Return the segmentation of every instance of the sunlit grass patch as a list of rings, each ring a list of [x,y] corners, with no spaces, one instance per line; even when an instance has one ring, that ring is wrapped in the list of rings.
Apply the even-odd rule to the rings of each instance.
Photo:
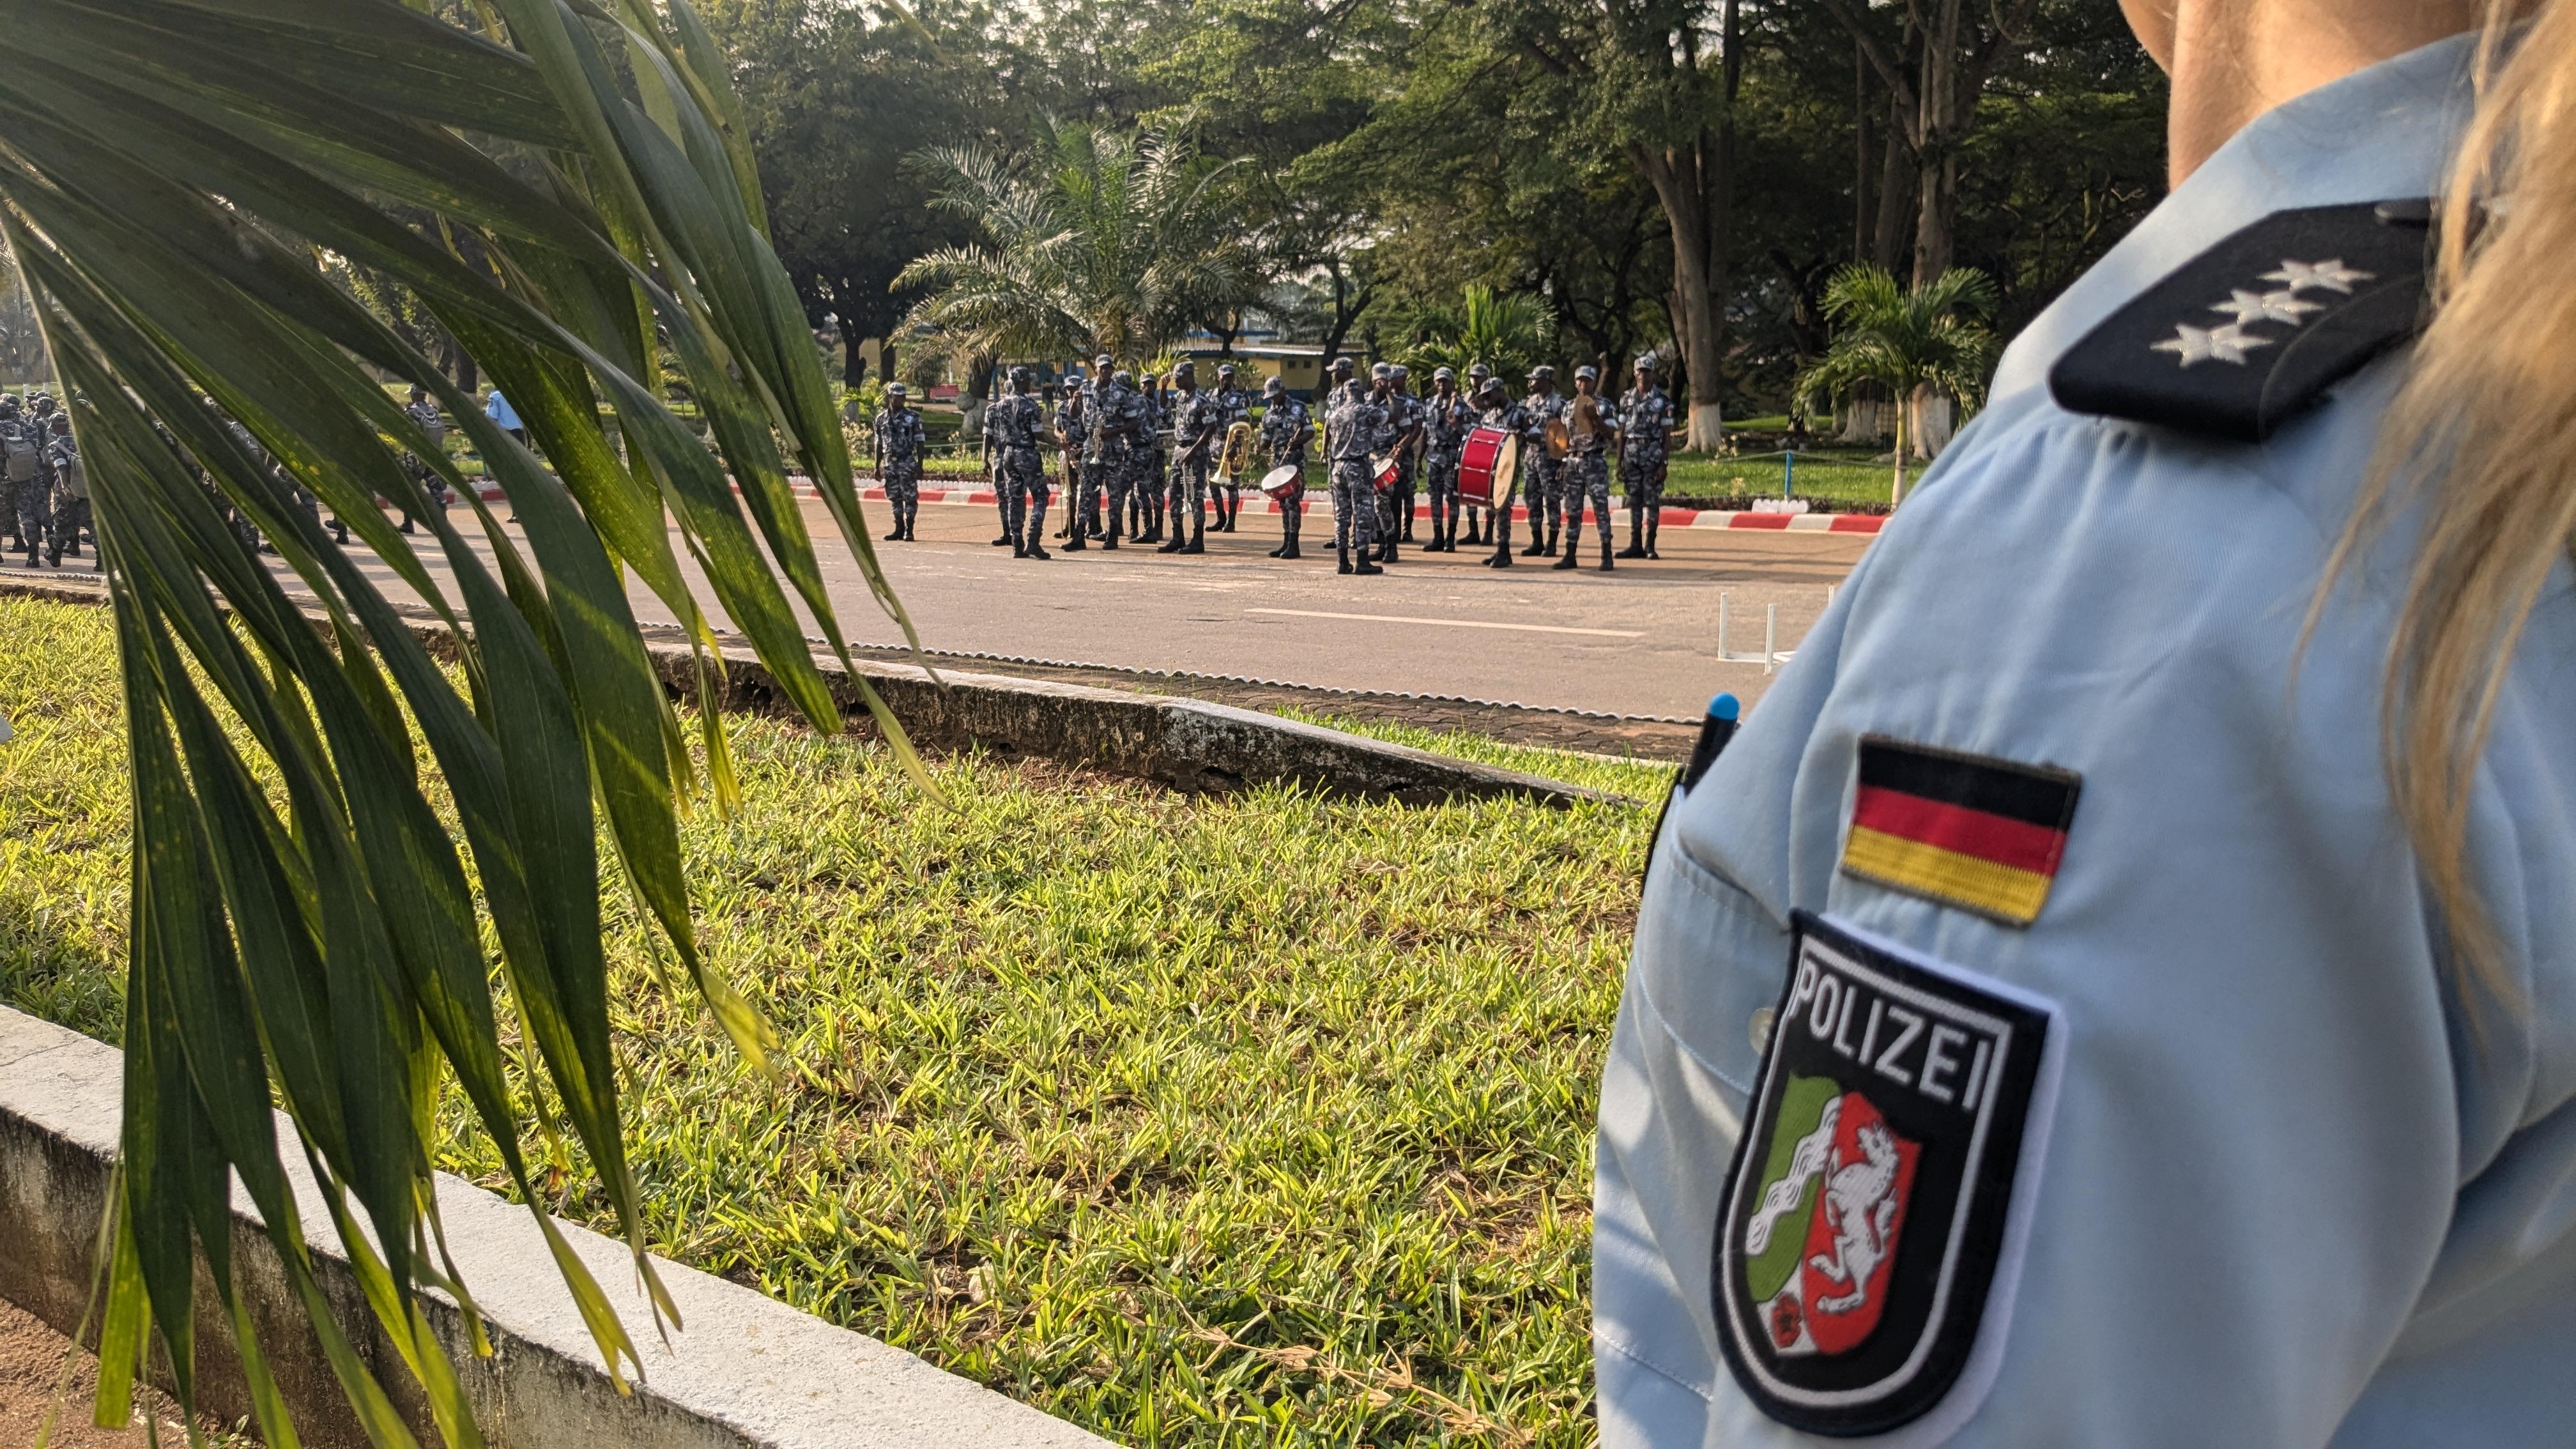
[[[928,806],[878,745],[747,719],[737,723],[745,807],[730,819],[702,810],[683,827],[703,941],[781,1032],[778,1081],[747,1071],[688,991],[659,983],[624,904],[612,900],[615,1022],[632,1100],[627,1126],[654,1245],[1120,1439],[1158,1443],[1588,1442],[1589,1148],[1595,1084],[1617,992],[1652,804],[1549,807],[1497,801],[1417,808],[1324,799],[1289,789],[1195,798],[1041,762],[957,754],[932,763],[955,811]],[[113,1040],[122,943],[126,820],[111,638],[103,611],[0,600],[0,647],[22,667],[0,681],[0,708],[27,733],[0,751],[0,999]],[[1667,769],[1372,726],[1377,733],[1652,801]],[[451,1103],[441,1147],[444,1166],[498,1186],[491,1149]],[[582,1164],[559,1155],[550,1186],[582,1217]]]

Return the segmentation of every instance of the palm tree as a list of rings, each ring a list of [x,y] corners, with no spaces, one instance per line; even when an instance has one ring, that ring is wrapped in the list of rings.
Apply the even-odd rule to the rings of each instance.
[[[974,145],[932,148],[909,159],[933,186],[933,204],[973,220],[985,235],[981,242],[935,250],[907,266],[896,285],[929,288],[912,317],[957,339],[969,350],[996,356],[1151,356],[1195,320],[1249,300],[1257,281],[1252,255],[1237,239],[1226,180],[1235,163],[1213,163],[1196,152],[1187,118],[1172,128],[1123,134],[1095,126],[1069,125],[1047,131],[1028,155],[1011,159]]]
[[[114,1202],[99,1410],[114,1419],[156,1327],[184,1402],[192,1397],[191,1253],[206,1267],[271,1444],[293,1439],[231,1280],[227,1176],[239,1174],[358,1414],[379,1445],[412,1442],[386,1393],[322,1305],[280,1152],[311,1162],[375,1313],[452,1444],[477,1439],[463,1391],[415,1302],[425,1284],[473,1301],[435,1241],[428,1098],[451,1072],[527,1201],[613,1374],[635,1354],[625,1328],[539,1204],[517,1124],[529,1108],[571,1125],[656,1297],[620,1124],[599,901],[620,880],[746,1058],[760,1063],[771,1033],[700,951],[690,920],[674,813],[701,778],[629,612],[629,575],[675,612],[698,647],[704,779],[723,803],[735,787],[710,684],[722,667],[671,531],[788,697],[818,729],[843,724],[791,594],[841,657],[848,652],[787,472],[812,478],[885,609],[902,618],[874,562],[833,400],[794,289],[772,254],[745,132],[717,49],[683,0],[482,0],[468,9],[377,0],[18,0],[0,56],[0,223],[71,405],[89,476],[125,682],[134,825],[122,1179]],[[450,472],[468,512],[457,529],[399,466],[402,450],[448,465],[379,384],[387,376],[430,390],[496,472],[521,525],[514,535]],[[405,289],[513,400],[540,451],[532,454],[328,273],[336,259]],[[294,498],[316,493],[439,618],[454,674]],[[320,611],[299,608],[221,514],[228,507],[254,524]],[[664,347],[704,410],[713,451],[662,405]],[[378,507],[380,496],[425,528],[454,585],[444,589]],[[542,1068],[516,1097],[501,1044],[504,1020]],[[291,1146],[272,1132],[272,1094],[296,1124]],[[505,990],[493,987],[483,941],[489,923]]]
[[[1443,365],[1452,367],[1463,381],[1469,367],[1480,361],[1515,385],[1525,379],[1528,370],[1546,357],[1552,336],[1551,317],[1537,297],[1522,292],[1498,296],[1490,286],[1472,283],[1463,289],[1460,310],[1454,314],[1432,314],[1420,320],[1428,336],[1407,355],[1408,365],[1422,373]]]
[[[1896,400],[1893,503],[1900,502],[1905,492],[1908,400],[1927,385],[1971,407],[1981,397],[1999,345],[1983,321],[1995,304],[1992,283],[1976,269],[1954,268],[1928,282],[1902,288],[1885,268],[1855,263],[1842,269],[1828,284],[1822,306],[1837,330],[1825,353],[1799,377],[1800,395],[1841,400],[1863,383],[1884,386]]]

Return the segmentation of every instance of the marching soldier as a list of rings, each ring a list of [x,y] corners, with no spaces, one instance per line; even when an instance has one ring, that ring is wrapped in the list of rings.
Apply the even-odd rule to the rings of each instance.
[[[1522,488],[1522,481],[1531,465],[1532,450],[1525,446],[1519,452],[1519,463],[1512,478],[1497,480],[1497,490],[1490,511],[1492,522],[1489,532],[1492,551],[1483,562],[1491,567],[1511,567],[1514,563],[1510,542],[1513,498]],[[1511,399],[1502,379],[1488,375],[1478,398],[1481,426],[1501,428],[1525,439],[1527,432],[1527,417],[1524,405]],[[1530,516],[1535,530],[1538,518],[1534,510]]]
[[[1261,438],[1270,469],[1294,465],[1299,471],[1297,482],[1288,496],[1279,501],[1284,539],[1281,545],[1270,552],[1271,557],[1294,561],[1301,556],[1299,546],[1305,490],[1302,477],[1306,448],[1313,432],[1308,407],[1289,393],[1283,379],[1274,375],[1265,382],[1265,409],[1261,425]]]
[[[52,521],[51,496],[55,483],[44,459],[45,440],[23,416],[15,398],[0,396],[0,467],[5,467],[5,485],[10,494],[16,544],[30,570],[38,566],[39,555],[50,534]]]
[[[1410,389],[1408,366],[1398,363],[1391,368],[1390,415],[1398,433],[1397,452],[1397,477],[1388,502],[1397,526],[1389,541],[1391,555],[1392,541],[1415,542],[1414,512],[1423,457],[1427,412],[1424,399]]]
[[[1217,427],[1220,451],[1234,424],[1249,421],[1251,398],[1238,384],[1236,367],[1231,362],[1219,365],[1213,399],[1222,413]],[[1239,475],[1220,473],[1212,481],[1212,499],[1216,506],[1216,529],[1222,532],[1235,532],[1241,504],[1242,480]]]
[[[421,386],[412,386],[403,412],[426,437],[434,449],[442,448],[447,429],[439,407]],[[402,471],[423,490],[433,508],[444,515],[451,501],[445,478],[419,455],[406,450],[400,460]],[[407,534],[416,533],[415,520],[406,508],[401,531]]]
[[[58,412],[51,416],[51,437],[46,455],[56,494],[52,511],[52,539],[47,561],[59,567],[63,555],[80,555],[82,530],[91,522],[91,508],[85,473],[68,413]],[[92,571],[103,570],[103,559],[93,556]]]
[[[1433,373],[1433,394],[1426,400],[1423,436],[1426,453],[1429,508],[1434,538],[1425,551],[1456,552],[1459,506],[1459,471],[1467,434],[1476,421],[1476,413],[1458,393],[1454,370],[1444,365]]]
[[[1635,360],[1635,385],[1619,402],[1621,483],[1630,515],[1630,541],[1619,557],[1657,559],[1656,540],[1674,410],[1668,397],[1656,384],[1656,361],[1650,353]]]
[[[1333,493],[1338,573],[1372,575],[1384,572],[1371,555],[1378,515],[1371,455],[1392,441],[1383,404],[1354,376],[1349,358],[1337,358],[1332,369],[1337,385],[1326,418],[1326,449]]]
[[[1149,443],[1135,486],[1131,508],[1141,517],[1149,517],[1151,530],[1156,538],[1164,538],[1167,524],[1169,540],[1179,541],[1180,526],[1168,507],[1164,489],[1171,462],[1171,392],[1165,379],[1158,376],[1147,376],[1144,391],[1146,435]],[[1131,528],[1130,539],[1137,536]]]
[[[1087,449],[1091,424],[1088,409],[1089,382],[1079,378],[1078,368],[1069,371],[1053,412],[1053,427],[1063,467],[1065,512],[1069,515],[1078,512],[1083,489],[1088,486],[1083,476],[1084,456]]]
[[[1483,406],[1481,399],[1493,372],[1485,363],[1479,362],[1470,365],[1464,399],[1470,409],[1480,414]],[[1489,543],[1483,524],[1484,508],[1479,504],[1461,499],[1465,522],[1463,540],[1471,546]],[[1453,529],[1452,550],[1462,537]]]
[[[873,456],[893,517],[894,527],[882,537],[890,542],[912,540],[925,435],[920,415],[909,407],[907,386],[898,380],[885,386],[885,405],[874,423]]]
[[[1173,423],[1173,458],[1168,475],[1167,514],[1172,524],[1170,538],[1157,552],[1195,554],[1203,551],[1206,494],[1211,453],[1222,433],[1222,409],[1213,398],[1198,391],[1194,363],[1184,359],[1174,367],[1170,411]],[[1180,514],[1185,505],[1189,511],[1189,536],[1184,540]]]
[[[1097,528],[1110,469],[1104,460],[1111,445],[1108,440],[1109,414],[1106,395],[1112,384],[1114,362],[1106,353],[1095,356],[1091,373],[1083,385],[1081,409],[1085,429],[1079,495],[1068,495],[1060,535],[1068,538],[1068,550]]]
[[[987,412],[986,435],[998,458],[997,479],[1004,495],[1007,528],[1012,536],[1014,557],[1044,559],[1051,557],[1043,548],[1043,522],[1050,494],[1040,450],[1046,431],[1045,408],[1034,395],[1034,376],[1025,365],[1010,369],[1009,392]]]
[[[1547,442],[1548,424],[1565,422],[1568,401],[1556,391],[1554,367],[1542,364],[1531,370],[1529,392],[1521,402],[1525,421],[1521,451],[1525,481],[1523,489],[1533,541],[1521,551],[1524,556],[1552,556],[1557,554],[1563,501],[1563,462],[1550,453]]]
[[[1393,365],[1380,361],[1371,368],[1371,392],[1373,398],[1386,415],[1388,442],[1382,451],[1389,455],[1400,449],[1403,437],[1404,409],[1396,388]],[[1396,562],[1398,537],[1393,491],[1391,487],[1374,493],[1377,522],[1377,560],[1381,563]],[[1372,483],[1374,488],[1374,462],[1373,458]]]
[[[1586,363],[1575,371],[1577,397],[1569,404],[1569,413],[1590,413],[1598,418],[1596,427],[1570,429],[1569,453],[1561,474],[1565,534],[1563,555],[1553,567],[1563,569],[1577,568],[1585,499],[1589,497],[1600,536],[1600,569],[1607,571],[1613,568],[1611,527],[1608,514],[1608,450],[1616,439],[1616,417],[1598,397],[1598,369]]]

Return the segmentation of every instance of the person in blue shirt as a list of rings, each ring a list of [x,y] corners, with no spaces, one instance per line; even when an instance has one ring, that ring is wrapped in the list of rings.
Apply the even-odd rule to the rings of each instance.
[[[2484,52],[2471,6],[2342,0],[2325,20],[2289,0],[2135,2],[2130,20],[2172,78],[2172,195],[2011,343],[1983,410],[1925,477],[1713,767],[1672,806],[1655,844],[1598,1111],[1593,1289],[1599,1426],[1604,1445],[2388,1446],[2576,1443],[2576,687],[2576,290],[2564,268],[2576,231],[2576,0],[2541,0]]]
[[[486,411],[488,417],[524,445],[528,442],[528,433],[520,417],[497,387],[489,392]]]

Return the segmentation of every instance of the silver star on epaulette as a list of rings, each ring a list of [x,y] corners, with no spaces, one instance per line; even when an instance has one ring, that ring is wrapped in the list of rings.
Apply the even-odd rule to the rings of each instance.
[[[2348,268],[2338,258],[2312,264],[2285,259],[2280,270],[2264,274],[2260,280],[2281,282],[2293,293],[2313,287],[2349,294],[2353,283],[2374,279],[2375,274]]]
[[[2200,361],[2213,359],[2237,365],[2245,364],[2248,349],[2271,345],[2270,339],[2249,335],[2239,324],[2232,323],[2209,329],[2196,328],[2186,324],[2177,324],[2177,336],[2151,345],[2153,349],[2175,353],[2186,368]]]
[[[2304,315],[2322,309],[2322,305],[2300,299],[2293,290],[2284,289],[2261,293],[2243,290],[2233,290],[2229,301],[2213,305],[2212,311],[2231,314],[2239,325],[2265,321],[2298,324]]]

